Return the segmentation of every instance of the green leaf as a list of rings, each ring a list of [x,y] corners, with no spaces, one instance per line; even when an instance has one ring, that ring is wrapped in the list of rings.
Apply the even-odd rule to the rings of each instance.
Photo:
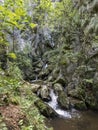
[[[16,53],[9,53],[8,56],[9,57],[13,59],[16,59],[17,58],[15,54]]]
[[[33,28],[35,28],[37,25],[38,24],[30,23],[30,27]]]

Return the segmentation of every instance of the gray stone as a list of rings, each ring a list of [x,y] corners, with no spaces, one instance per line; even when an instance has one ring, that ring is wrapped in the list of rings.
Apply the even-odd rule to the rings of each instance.
[[[50,93],[50,87],[49,89],[47,85],[41,85],[41,87],[38,91],[37,93],[39,97],[41,97],[42,100],[46,101],[50,101],[51,100]]]

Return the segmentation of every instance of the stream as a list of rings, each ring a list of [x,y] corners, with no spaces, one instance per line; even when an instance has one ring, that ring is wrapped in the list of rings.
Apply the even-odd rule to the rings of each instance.
[[[77,115],[78,116],[79,116],[77,111],[74,109],[73,109],[70,111],[66,111],[60,108],[59,107],[57,100],[58,96],[56,95],[55,94],[53,90],[51,90],[50,94],[51,100],[52,101],[48,102],[48,105],[54,109],[59,116],[59,117],[66,118],[72,118],[72,117]]]
[[[98,113],[89,111],[85,111],[87,112],[79,112],[80,117],[79,115],[79,117],[77,116],[70,118],[60,118],[52,119],[48,121],[47,122],[47,126],[49,127],[53,127],[54,129],[55,130],[98,130]]]
[[[70,110],[71,111],[66,111],[59,108],[58,105],[57,101],[57,97],[53,91],[52,89],[50,94],[52,101],[48,102],[48,105],[54,109],[59,115],[59,118],[51,119],[45,122],[48,122],[46,123],[48,127],[53,127],[54,130],[98,130],[98,114],[97,112],[87,111],[78,111],[74,109]]]

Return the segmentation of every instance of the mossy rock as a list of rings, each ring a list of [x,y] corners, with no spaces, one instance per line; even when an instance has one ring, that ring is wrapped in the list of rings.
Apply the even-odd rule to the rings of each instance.
[[[58,103],[62,109],[67,109],[67,111],[70,107],[69,99],[68,98],[65,92],[63,91],[61,92],[59,92],[58,95],[58,100],[57,98],[58,102]]]
[[[87,110],[87,106],[86,106],[85,102],[81,101],[79,102],[77,102],[74,107],[79,110]]]
[[[45,103],[40,99],[39,99],[34,102],[34,103],[39,110],[41,114],[45,116],[45,117],[52,118],[50,117],[54,118],[52,117],[57,117],[58,115],[49,105]]]
[[[98,110],[98,103],[96,99],[93,95],[94,94],[88,94],[85,100],[86,100],[86,103],[88,107],[89,108],[93,110]]]
[[[54,91],[57,95],[58,93],[63,91],[63,86],[61,84],[57,83],[53,85],[53,86]]]
[[[47,102],[51,100],[50,93],[50,88],[46,85],[42,85],[40,89],[38,91],[38,96],[42,98],[41,99]]]
[[[90,109],[94,110],[98,110],[98,104],[95,100],[94,102],[91,102],[89,106],[90,108]]]
[[[59,83],[64,86],[66,85],[66,80],[64,79],[65,78],[60,76],[58,77],[57,78],[54,82],[54,84],[57,83]]]
[[[98,91],[95,92],[95,97],[98,103]]]
[[[31,84],[31,89],[33,93],[37,93],[37,92],[41,87],[41,85],[37,84]]]
[[[85,102],[74,98],[70,98],[71,106],[77,109],[78,110],[87,110],[87,107]]]
[[[85,90],[80,88],[78,88],[68,91],[68,95],[71,97],[82,100],[85,99]]]

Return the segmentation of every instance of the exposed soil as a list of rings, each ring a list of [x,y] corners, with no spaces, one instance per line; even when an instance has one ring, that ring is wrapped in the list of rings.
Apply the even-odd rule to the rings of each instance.
[[[7,105],[9,106],[1,106],[0,109],[0,113],[3,119],[3,120],[5,123],[8,129],[9,130],[20,130],[21,125],[26,124],[27,123],[27,119],[25,114],[22,112],[21,108],[17,105],[18,106],[11,104]]]

